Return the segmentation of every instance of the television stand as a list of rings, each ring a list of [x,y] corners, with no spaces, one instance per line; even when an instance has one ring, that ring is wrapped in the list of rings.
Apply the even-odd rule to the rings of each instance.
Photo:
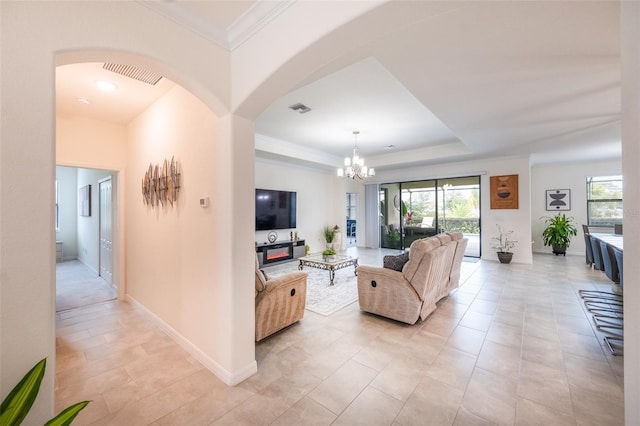
[[[256,245],[256,250],[260,267],[272,265],[296,259],[305,255],[305,240],[297,240],[295,241],[277,241],[273,243],[267,243]]]

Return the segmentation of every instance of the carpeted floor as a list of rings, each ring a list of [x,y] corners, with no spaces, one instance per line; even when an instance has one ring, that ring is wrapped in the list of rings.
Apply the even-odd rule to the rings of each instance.
[[[116,289],[107,284],[104,280],[80,261],[74,260],[56,264],[56,310],[57,312],[115,299],[117,295]]]
[[[305,267],[304,272],[308,273],[307,286],[306,309],[327,316],[358,300],[357,281],[353,267],[349,267],[336,271],[334,281],[334,285],[330,287],[329,271],[321,270],[310,267]],[[290,272],[297,271],[298,262],[289,262],[289,263],[265,268],[268,277],[272,278],[286,274]]]

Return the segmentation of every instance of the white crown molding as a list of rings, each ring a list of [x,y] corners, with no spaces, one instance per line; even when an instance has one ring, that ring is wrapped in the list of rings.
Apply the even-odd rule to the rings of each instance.
[[[184,27],[223,47],[228,49],[227,35],[226,30],[206,22],[202,17],[191,13],[176,2],[145,0],[137,0],[138,3]]]
[[[267,24],[291,6],[297,0],[287,0],[271,1],[259,0],[249,9],[227,28],[228,48],[232,51],[241,45],[253,36]]]
[[[230,51],[234,50],[248,40],[272,20],[293,4],[297,0],[257,0],[252,6],[227,28],[218,27],[208,22],[200,16],[192,13],[178,2],[147,0],[137,0],[138,3],[174,22],[200,35],[206,39]]]

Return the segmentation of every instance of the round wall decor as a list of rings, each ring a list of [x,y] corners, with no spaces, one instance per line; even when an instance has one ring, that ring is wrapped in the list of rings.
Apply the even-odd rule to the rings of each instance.
[[[270,243],[274,243],[277,239],[278,236],[276,232],[274,231],[270,231],[267,236],[268,240]]]

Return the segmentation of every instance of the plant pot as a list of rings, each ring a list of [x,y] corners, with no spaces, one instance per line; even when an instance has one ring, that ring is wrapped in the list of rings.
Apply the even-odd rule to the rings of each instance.
[[[566,256],[566,246],[562,246],[556,245],[554,246],[553,247],[553,252],[556,256],[561,254],[564,256]]]
[[[513,253],[509,252],[497,252],[498,260],[499,258],[500,263],[507,264],[509,264],[510,263],[512,259]]]

